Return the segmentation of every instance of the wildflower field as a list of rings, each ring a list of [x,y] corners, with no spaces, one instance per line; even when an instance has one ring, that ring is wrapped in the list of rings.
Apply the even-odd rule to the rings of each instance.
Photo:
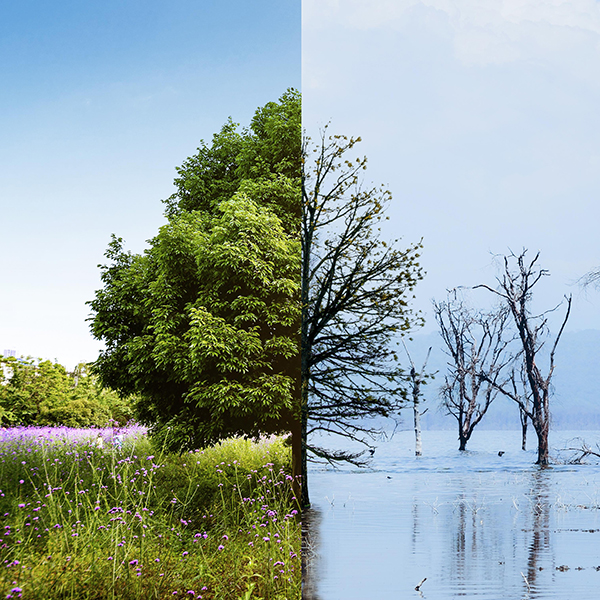
[[[195,598],[227,600],[297,600],[301,596],[300,529],[296,499],[292,495],[289,475],[290,451],[281,437],[257,442],[239,439],[228,440],[213,447],[180,455],[163,453],[152,447],[142,428],[129,428],[116,437],[111,429],[29,428],[0,430],[0,598],[52,599],[122,599]]]

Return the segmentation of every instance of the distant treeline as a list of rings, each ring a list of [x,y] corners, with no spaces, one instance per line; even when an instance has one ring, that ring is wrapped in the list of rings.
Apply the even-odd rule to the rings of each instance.
[[[72,427],[103,427],[112,421],[123,425],[135,417],[135,398],[122,398],[112,390],[102,387],[88,365],[81,363],[70,373],[61,364],[27,358],[4,357],[0,359],[0,422],[1,426],[26,425],[62,425]]]

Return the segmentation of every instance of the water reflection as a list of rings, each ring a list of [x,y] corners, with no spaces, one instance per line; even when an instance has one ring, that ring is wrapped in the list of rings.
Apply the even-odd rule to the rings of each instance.
[[[529,497],[531,508],[530,516],[532,537],[529,547],[527,566],[527,576],[524,580],[527,594],[526,598],[540,598],[544,588],[543,582],[538,580],[545,569],[548,574],[553,577],[554,560],[551,551],[550,510],[550,484],[549,480],[551,469],[545,468],[538,468],[532,474],[532,482]]]
[[[320,513],[317,509],[311,508],[309,509],[304,509],[302,515],[302,600],[320,600],[317,590],[319,567],[318,557],[319,547],[319,537],[321,517]]]
[[[600,503],[593,500],[600,491],[600,470],[557,467],[545,470],[532,464],[535,458],[524,453],[507,453],[500,461],[495,441],[493,451],[459,455],[448,453],[415,461],[412,456],[402,460],[390,455],[380,471],[346,473],[319,471],[312,475],[314,507],[303,519],[304,600],[363,600],[370,597],[379,600],[422,598],[446,600],[473,598],[480,600],[591,600],[599,597],[600,575],[600,511],[594,510]],[[414,588],[424,579],[420,589]]]

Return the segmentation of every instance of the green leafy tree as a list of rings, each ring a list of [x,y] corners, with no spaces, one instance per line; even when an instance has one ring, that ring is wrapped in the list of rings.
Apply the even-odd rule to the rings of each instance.
[[[70,381],[64,366],[47,361],[36,361],[31,358],[19,358],[9,357],[2,360],[3,370],[5,374],[3,384],[0,388],[0,403],[5,413],[5,421],[11,423],[19,423],[25,425],[40,424],[51,410],[65,402],[71,391]]]
[[[240,132],[231,119],[213,138],[212,146],[202,143],[196,155],[187,159],[178,171],[175,194],[166,201],[168,223],[160,229],[142,256],[124,251],[121,238],[113,237],[106,254],[110,264],[102,267],[103,287],[90,303],[92,334],[107,345],[94,366],[102,382],[123,394],[139,394],[138,410],[154,436],[171,448],[180,450],[203,446],[232,435],[257,436],[262,433],[291,432],[296,474],[300,469],[299,388],[299,309],[300,245],[299,237],[301,154],[300,95],[289,89],[277,103],[270,103],[257,110],[249,128]]]
[[[70,373],[60,364],[49,361],[37,361],[31,358],[9,358],[0,359],[2,366],[0,384],[0,423],[11,425],[15,424],[32,425],[63,425],[75,427],[105,426],[111,420],[124,424],[134,417],[133,398],[122,399],[113,391],[101,387],[97,378],[82,364],[78,365],[74,372]]]

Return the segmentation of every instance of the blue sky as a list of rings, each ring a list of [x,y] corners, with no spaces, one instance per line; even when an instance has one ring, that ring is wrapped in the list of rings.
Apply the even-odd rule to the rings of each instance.
[[[428,274],[418,288],[416,304],[428,317],[427,331],[434,328],[430,299],[444,300],[446,288],[495,282],[496,269],[492,255],[521,250],[540,251],[540,262],[552,274],[537,286],[536,306],[540,311],[555,306],[565,294],[573,293],[573,308],[568,330],[600,328],[600,291],[583,292],[574,282],[600,263],[599,209],[600,183],[600,4],[594,0],[303,0],[303,119],[312,136],[331,119],[331,131],[363,137],[359,152],[369,157],[368,179],[387,184],[395,197],[389,209],[392,229],[387,234],[402,237],[405,243],[424,240],[422,264]],[[473,305],[489,305],[492,296],[481,290],[470,294]]]
[[[80,360],[95,360],[101,345],[89,335],[87,302],[100,285],[98,268],[112,232],[124,238],[126,247],[138,253],[163,222],[161,200],[172,194],[176,167],[197,148],[200,139],[209,140],[229,116],[245,126],[257,107],[277,98],[289,87],[300,88],[300,0],[139,1],[127,0],[96,2],[23,0],[0,7],[0,195],[0,350],[13,349],[19,354],[55,359],[71,368]]]

